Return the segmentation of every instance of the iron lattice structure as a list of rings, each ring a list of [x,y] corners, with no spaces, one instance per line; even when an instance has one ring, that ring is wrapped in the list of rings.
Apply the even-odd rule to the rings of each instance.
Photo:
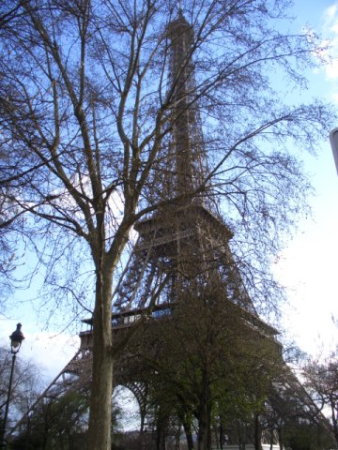
[[[246,291],[229,246],[232,233],[212,206],[212,198],[206,178],[208,173],[197,99],[192,55],[194,48],[193,30],[180,11],[178,18],[169,24],[167,34],[170,44],[170,71],[168,93],[172,104],[169,129],[171,130],[168,142],[164,145],[154,166],[154,186],[153,199],[160,201],[162,206],[155,211],[152,216],[136,224],[135,228],[139,235],[125,278],[121,278],[114,295],[115,312],[179,301],[180,291],[193,282],[201,284],[220,281],[226,291],[226,298],[255,314],[253,305]]]

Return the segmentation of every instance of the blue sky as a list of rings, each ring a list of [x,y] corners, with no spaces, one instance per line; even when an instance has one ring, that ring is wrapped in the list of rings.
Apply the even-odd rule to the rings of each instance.
[[[283,308],[282,326],[288,331],[288,338],[293,339],[305,351],[315,356],[327,353],[335,347],[338,340],[338,325],[334,324],[332,317],[338,321],[337,293],[338,217],[338,178],[327,136],[318,148],[317,158],[303,155],[305,167],[317,193],[309,200],[313,210],[312,217],[304,218],[299,222],[297,231],[285,250],[280,255],[279,262],[275,265],[274,270],[279,279],[287,288],[288,303]],[[23,323],[23,330],[26,337],[20,353],[24,358],[32,358],[45,368],[48,379],[54,377],[74,354],[78,345],[78,338],[72,334],[54,332],[46,329],[42,320],[28,300],[34,295],[34,289],[15,293],[10,301],[15,305],[25,297],[28,303],[10,309],[7,316],[0,316],[0,345],[7,345],[8,337],[19,320]],[[296,20],[292,27],[293,31],[305,27],[321,34],[332,46],[331,51],[332,61],[309,73],[309,89],[303,93],[303,97],[318,96],[333,103],[338,106],[338,1],[318,0],[295,0],[294,14]]]

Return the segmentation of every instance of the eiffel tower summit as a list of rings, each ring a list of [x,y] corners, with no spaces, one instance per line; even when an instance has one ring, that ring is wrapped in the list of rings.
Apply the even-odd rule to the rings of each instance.
[[[246,288],[231,248],[232,231],[219,213],[210,181],[200,116],[193,56],[195,48],[194,29],[180,10],[166,28],[166,37],[169,51],[167,95],[172,106],[162,147],[154,164],[154,169],[146,200],[154,209],[134,226],[138,238],[114,293],[111,322],[115,348],[114,384],[125,386],[134,394],[139,407],[140,423],[138,432],[118,448],[207,450],[214,449],[277,449],[279,420],[286,403],[291,399],[295,408],[315,412],[315,407],[283,363],[277,330],[261,319]],[[83,321],[90,328],[80,333],[81,344],[78,352],[43,394],[44,402],[70,391],[86,392],[90,389],[92,352],[92,317]]]

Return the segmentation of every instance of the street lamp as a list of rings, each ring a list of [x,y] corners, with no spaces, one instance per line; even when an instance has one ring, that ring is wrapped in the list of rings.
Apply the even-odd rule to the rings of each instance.
[[[10,340],[12,359],[10,376],[8,390],[7,399],[5,408],[5,412],[2,426],[1,435],[1,439],[0,443],[1,445],[1,449],[5,448],[5,440],[6,426],[9,406],[11,394],[13,377],[16,356],[20,349],[24,336],[21,331],[22,326],[19,322],[16,329],[10,336]]]
[[[334,128],[330,133],[330,141],[333,154],[337,172],[338,174],[338,128]]]

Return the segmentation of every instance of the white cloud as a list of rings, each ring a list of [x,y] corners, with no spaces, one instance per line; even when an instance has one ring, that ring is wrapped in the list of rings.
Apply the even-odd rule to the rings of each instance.
[[[327,8],[324,12],[324,17],[326,17],[328,21],[329,20],[333,18],[334,19],[337,14],[338,8],[338,4],[335,3]]]
[[[334,80],[338,78],[338,3],[334,3],[324,11],[323,17],[323,21],[322,32],[324,36],[324,40],[322,42],[324,47],[328,43],[328,49],[324,52],[325,54],[320,56],[324,56],[324,67],[325,73],[328,79]]]
[[[326,75],[329,79],[334,80],[338,78],[338,55],[337,58],[333,58],[328,62],[326,63],[325,68]]]
[[[301,348],[313,356],[327,355],[335,350],[338,337],[338,329],[332,318],[337,318],[337,300],[336,296],[337,288],[336,276],[337,268],[338,241],[336,237],[337,223],[337,215],[333,215],[335,219],[330,223],[314,224],[308,228],[304,234],[297,237],[283,253],[275,268],[275,273],[280,282],[287,288],[289,304],[283,309],[284,325]]]
[[[51,333],[43,332],[41,333],[27,334],[22,349],[23,357],[30,359],[40,366],[44,369],[45,376],[48,381],[55,378],[76,353],[79,347],[79,337],[66,334],[60,334],[56,335]]]

